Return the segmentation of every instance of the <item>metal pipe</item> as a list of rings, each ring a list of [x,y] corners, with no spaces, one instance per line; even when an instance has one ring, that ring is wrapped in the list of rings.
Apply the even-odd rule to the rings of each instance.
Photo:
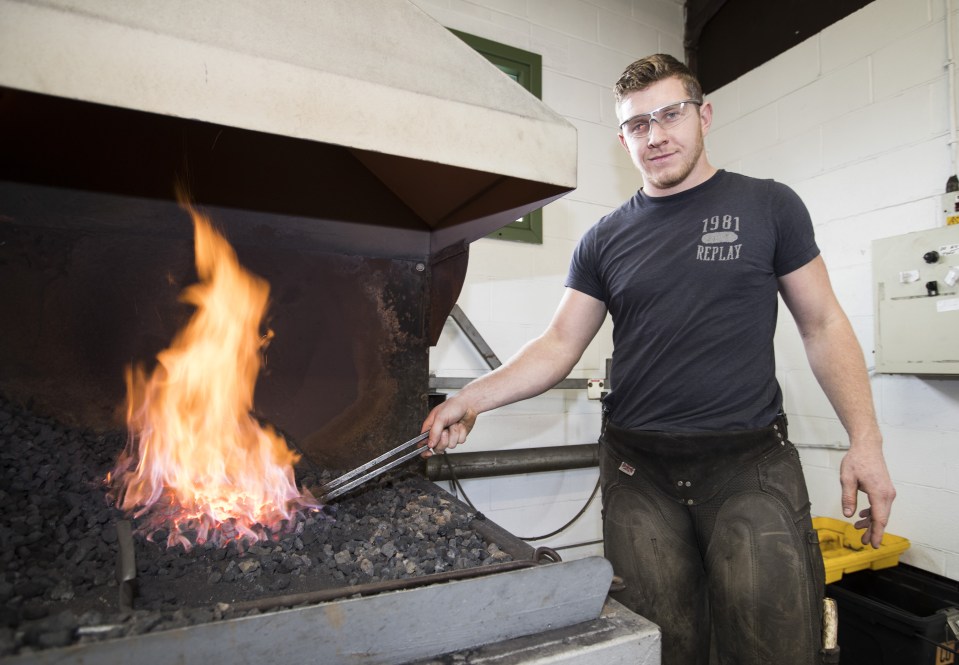
[[[449,461],[452,465],[456,478],[477,478],[594,467],[598,465],[598,443],[509,450],[449,454]],[[451,479],[450,469],[444,460],[445,455],[436,455],[425,460],[425,476],[432,481]]]

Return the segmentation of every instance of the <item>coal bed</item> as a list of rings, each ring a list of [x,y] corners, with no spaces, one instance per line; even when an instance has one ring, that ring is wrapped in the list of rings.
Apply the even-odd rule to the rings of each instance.
[[[383,476],[318,510],[301,513],[259,542],[216,547],[208,543],[189,548],[165,546],[165,533],[154,534],[152,542],[136,532],[136,520],[132,520],[135,572],[133,605],[123,605],[118,567],[123,536],[117,528],[130,518],[110,505],[105,480],[126,440],[125,431],[97,432],[70,427],[0,397],[0,570],[0,657],[55,647],[147,633],[243,616],[299,603],[326,591],[348,595],[369,587],[476,568],[506,566],[515,556],[488,537],[489,522],[454,498],[414,473],[401,472]],[[332,477],[303,460],[296,469],[298,487],[316,487]]]

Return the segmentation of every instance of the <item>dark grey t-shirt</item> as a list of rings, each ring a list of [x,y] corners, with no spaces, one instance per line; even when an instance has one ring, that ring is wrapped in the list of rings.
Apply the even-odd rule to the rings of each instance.
[[[783,184],[722,171],[693,189],[665,197],[647,197],[641,191],[586,232],[574,252],[566,285],[604,302],[612,316],[614,351],[610,381],[613,389],[605,401],[612,422],[624,428],[660,431],[707,431],[747,429],[769,425],[781,407],[782,395],[776,378],[773,339],[777,316],[778,278],[804,265],[819,254],[809,214],[799,197]]]

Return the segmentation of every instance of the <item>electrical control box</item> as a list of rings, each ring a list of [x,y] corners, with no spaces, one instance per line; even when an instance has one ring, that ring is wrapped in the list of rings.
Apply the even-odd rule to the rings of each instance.
[[[873,241],[872,250],[874,280],[876,371],[882,373],[937,375],[959,375],[959,255],[959,224],[942,227]]]

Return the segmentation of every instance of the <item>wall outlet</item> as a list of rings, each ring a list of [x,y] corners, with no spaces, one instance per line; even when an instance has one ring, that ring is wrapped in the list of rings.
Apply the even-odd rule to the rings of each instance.
[[[596,400],[601,399],[604,390],[605,380],[603,379],[588,379],[587,384],[587,398]]]

